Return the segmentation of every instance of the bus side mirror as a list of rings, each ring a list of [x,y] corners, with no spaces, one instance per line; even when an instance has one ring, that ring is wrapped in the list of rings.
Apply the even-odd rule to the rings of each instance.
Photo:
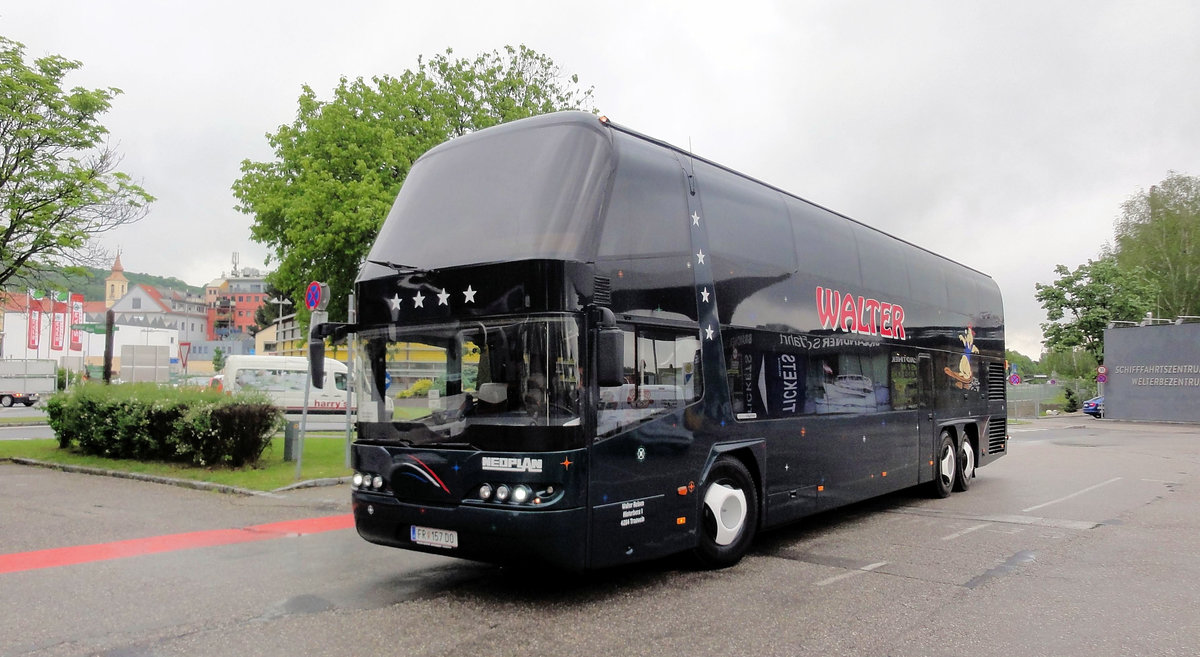
[[[309,356],[311,367],[312,386],[318,389],[323,388],[325,378],[324,363],[325,346],[323,340],[318,338],[312,338],[309,343]]]
[[[611,387],[623,385],[624,380],[624,365],[623,361],[624,349],[624,332],[617,328],[598,330],[597,347],[597,367],[598,385],[602,387]]]
[[[324,366],[324,355],[325,351],[324,336],[324,325],[325,313],[321,311],[314,311],[310,328],[308,347],[312,385],[318,389],[323,389],[325,377]]]

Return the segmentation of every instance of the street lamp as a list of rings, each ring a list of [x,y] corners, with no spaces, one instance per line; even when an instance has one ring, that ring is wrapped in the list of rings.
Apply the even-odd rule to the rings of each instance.
[[[281,341],[280,328],[282,316],[282,308],[284,305],[289,306],[293,305],[289,299],[281,297],[281,296],[270,300],[267,302],[277,305],[276,332],[276,354],[281,353],[280,345]]]

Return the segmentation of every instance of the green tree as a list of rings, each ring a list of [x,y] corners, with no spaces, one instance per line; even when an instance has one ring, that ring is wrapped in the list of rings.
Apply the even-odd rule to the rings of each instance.
[[[310,87],[303,86],[296,121],[266,136],[276,156],[269,162],[242,161],[242,175],[233,185],[238,211],[253,215],[252,238],[270,247],[277,266],[269,280],[289,297],[300,300],[306,282],[319,279],[329,283],[333,300],[329,307],[332,321],[346,317],[346,299],[358,270],[415,159],[445,140],[505,121],[563,109],[588,109],[592,89],[580,90],[576,76],[565,77],[549,58],[523,46],[479,55],[471,60],[454,58],[451,49],[395,77],[341,79],[330,101],[321,101]],[[299,306],[298,315],[306,321],[308,310]]]
[[[1158,184],[1129,198],[1122,206],[1122,215],[1116,222],[1114,251],[1118,264],[1124,269],[1143,268],[1148,280],[1156,285],[1158,291],[1153,309],[1158,316],[1171,318],[1181,315],[1200,315],[1200,193],[1200,178],[1169,172],[1168,177]]]
[[[219,372],[223,369],[225,362],[225,352],[220,348],[218,347],[213,349],[212,360],[213,372]]]
[[[268,300],[258,307],[255,313],[255,325],[253,334],[275,323],[280,317],[285,316],[294,312],[294,303],[273,303],[274,300],[283,300],[290,301],[284,293],[272,284],[268,282],[265,294]]]
[[[1042,355],[1040,373],[1054,377],[1080,379],[1085,379],[1096,376],[1096,367],[1100,364],[1094,354],[1081,348],[1052,350]]]
[[[1045,310],[1050,321],[1041,325],[1047,347],[1052,351],[1069,351],[1079,346],[1103,363],[1103,331],[1111,321],[1136,321],[1152,308],[1156,290],[1153,284],[1147,282],[1141,269],[1130,271],[1120,269],[1113,257],[1104,257],[1098,260],[1091,260],[1072,271],[1063,265],[1056,265],[1055,272],[1060,277],[1052,284],[1036,284],[1036,298]]]
[[[1023,378],[1028,378],[1035,374],[1042,373],[1037,364],[1029,357],[1012,350],[1005,349],[1005,357],[1011,366],[1015,365],[1017,369],[1017,373]]]
[[[63,90],[63,78],[83,64],[53,54],[26,63],[23,44],[0,36],[0,286],[10,281],[27,284],[40,279],[48,272],[63,266],[75,266],[99,263],[106,258],[90,238],[144,217],[153,198],[123,173],[116,170],[121,158],[105,141],[108,130],[99,121],[120,89],[111,88]]]

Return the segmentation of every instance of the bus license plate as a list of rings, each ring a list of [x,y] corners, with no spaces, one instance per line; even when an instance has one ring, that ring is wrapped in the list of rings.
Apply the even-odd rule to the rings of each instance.
[[[411,526],[410,539],[413,543],[429,546],[454,549],[458,547],[458,536],[457,531],[450,530],[437,529],[413,525],[415,526]]]

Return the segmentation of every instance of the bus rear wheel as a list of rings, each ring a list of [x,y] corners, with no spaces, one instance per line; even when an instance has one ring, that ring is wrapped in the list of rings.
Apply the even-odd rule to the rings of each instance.
[[[753,479],[743,463],[735,458],[721,455],[714,464],[704,487],[701,499],[701,518],[699,542],[693,553],[703,566],[711,568],[722,568],[736,564],[748,550],[756,533],[758,518],[757,490]]]
[[[954,484],[954,490],[959,491],[965,491],[969,489],[975,474],[976,465],[975,458],[975,453],[972,442],[970,438],[964,437],[961,444],[958,454],[958,463],[957,474]]]
[[[952,437],[948,431],[941,431],[939,446],[935,454],[935,476],[930,488],[932,495],[939,498],[948,497],[954,488],[958,473],[957,454],[955,443]]]

